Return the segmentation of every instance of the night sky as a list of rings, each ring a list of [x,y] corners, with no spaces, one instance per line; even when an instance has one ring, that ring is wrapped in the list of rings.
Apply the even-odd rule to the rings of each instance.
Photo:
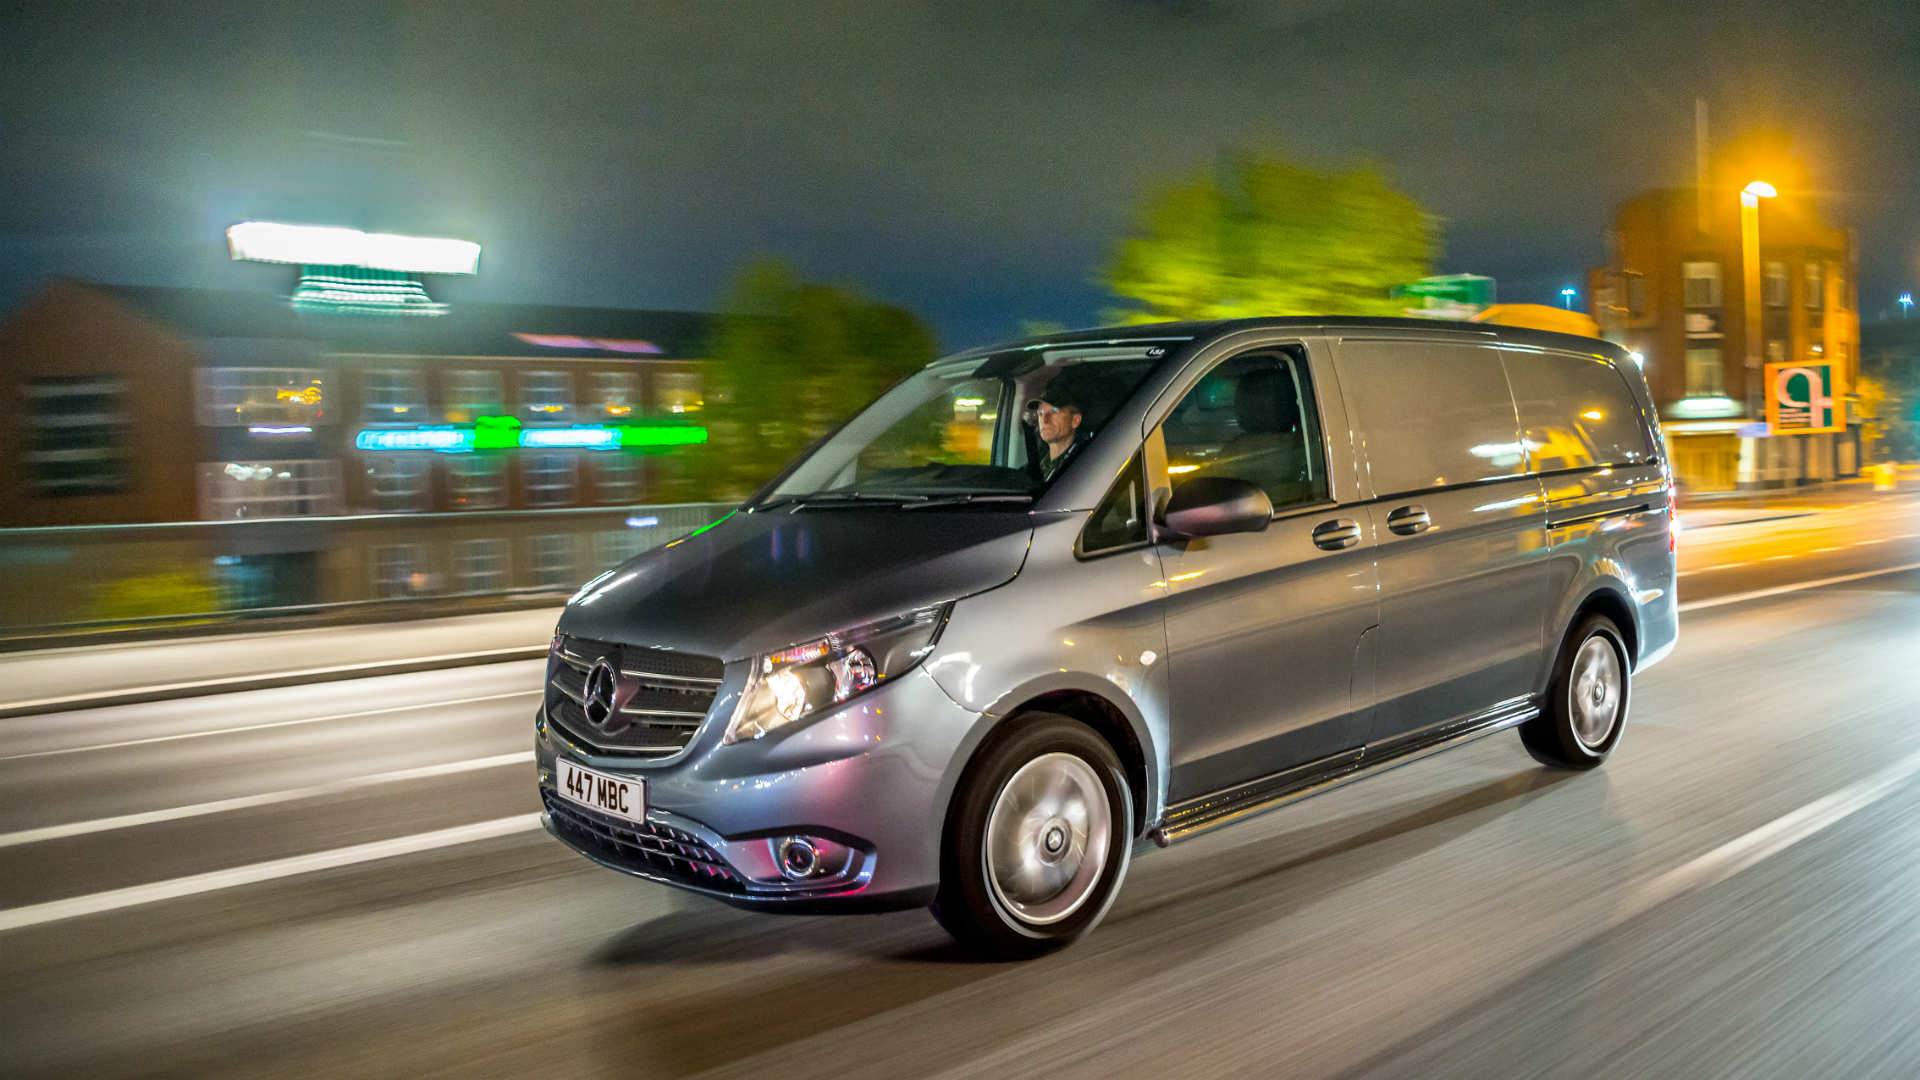
[[[1348,0],[983,3],[492,3],[13,4],[0,19],[0,311],[10,310],[51,273],[121,282],[287,291],[288,269],[227,261],[223,228],[251,217],[471,238],[485,245],[478,278],[434,283],[438,298],[711,309],[732,269],[757,254],[782,255],[810,276],[854,285],[923,314],[949,347],[1012,336],[1023,318],[1089,325],[1114,302],[1093,282],[1142,192],[1237,145],[1267,146],[1325,168],[1373,162],[1445,222],[1442,270],[1496,275],[1503,300],[1550,302],[1603,256],[1603,235],[1617,202],[1646,187],[1691,183],[1694,97],[1708,99],[1715,139],[1762,125],[1784,132],[1809,166],[1829,217],[1857,229],[1862,248],[1861,306],[1869,320],[1920,278],[1920,12],[1911,1],[1798,3],[1540,2],[1512,6]]]

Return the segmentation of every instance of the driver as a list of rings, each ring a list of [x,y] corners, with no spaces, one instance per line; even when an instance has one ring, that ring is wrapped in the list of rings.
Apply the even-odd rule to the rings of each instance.
[[[1039,436],[1046,449],[1046,455],[1037,463],[1040,480],[1049,481],[1058,473],[1084,438],[1085,402],[1070,380],[1057,375],[1038,399],[1037,422]]]

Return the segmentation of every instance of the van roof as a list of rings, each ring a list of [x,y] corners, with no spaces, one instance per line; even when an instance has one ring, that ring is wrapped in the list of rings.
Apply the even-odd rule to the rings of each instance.
[[[1628,362],[1629,354],[1621,345],[1599,338],[1507,325],[1409,317],[1289,316],[1206,321],[1136,324],[1089,328],[1046,335],[967,350],[948,359],[968,358],[1013,350],[1078,345],[1143,343],[1157,340],[1180,341],[1215,337],[1228,332],[1261,328],[1291,328],[1328,331],[1385,330],[1430,334],[1439,333],[1510,343],[1609,355],[1619,362]]]

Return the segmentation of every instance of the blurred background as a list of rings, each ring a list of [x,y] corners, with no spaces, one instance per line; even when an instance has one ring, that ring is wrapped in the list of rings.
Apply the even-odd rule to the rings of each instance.
[[[0,17],[0,1074],[744,1074],[1013,1075],[1911,1075],[1920,952],[1914,665],[1920,635],[1920,24],[1910,3],[1609,0],[1461,7],[1372,0],[1058,0],[1052,3],[29,3]],[[1631,732],[1605,771],[1549,775],[1497,739],[1140,861],[1106,926],[1074,951],[1014,971],[965,963],[918,912],[861,920],[755,919],[592,868],[539,833],[527,742],[548,639],[563,598],[602,569],[709,524],[890,383],[947,351],[1102,323],[1299,314],[1490,318],[1602,336],[1631,350],[1657,401],[1680,500],[1681,648],[1637,683]],[[1768,388],[1788,368],[1809,397],[1788,410]],[[976,419],[957,401],[949,438],[968,438]]]
[[[1845,16],[1687,14],[1659,4],[1567,5],[1460,20],[1367,3],[1274,5],[1195,1],[1050,4],[1045,11],[598,5],[390,4],[129,6],[39,5],[12,15],[0,51],[6,156],[0,212],[0,464],[0,635],[15,638],[251,614],[321,618],[542,602],[630,555],[708,521],[898,376],[951,349],[1101,322],[1324,313],[1472,316],[1500,303],[1557,306],[1643,357],[1683,493],[1705,497],[1859,478],[1867,465],[1915,458],[1916,342],[1909,295],[1920,273],[1912,26],[1883,4],[1843,5]],[[1816,363],[1843,406],[1820,433],[1776,437],[1762,406],[1765,363]]]

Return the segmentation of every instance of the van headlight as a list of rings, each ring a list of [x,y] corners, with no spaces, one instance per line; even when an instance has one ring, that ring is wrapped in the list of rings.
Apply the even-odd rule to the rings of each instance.
[[[723,745],[759,738],[776,729],[802,720],[828,707],[850,699],[908,671],[934,647],[952,606],[948,603],[916,610],[896,617],[858,626],[755,658],[748,682],[723,739]]]

